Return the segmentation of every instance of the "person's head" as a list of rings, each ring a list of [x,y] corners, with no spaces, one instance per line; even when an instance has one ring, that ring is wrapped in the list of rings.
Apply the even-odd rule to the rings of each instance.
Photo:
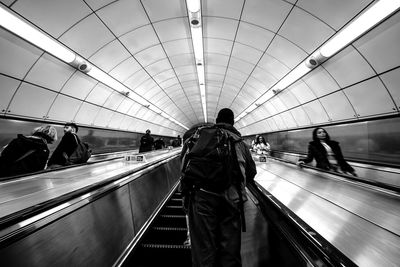
[[[330,137],[328,133],[327,133],[325,129],[319,127],[314,129],[312,134],[313,138],[314,141],[325,140],[330,140]]]
[[[150,129],[147,129],[146,132],[146,134],[151,134],[151,133]]]
[[[74,123],[66,123],[64,126],[64,133],[70,132],[73,133],[77,133],[78,131],[78,126]]]
[[[234,124],[234,114],[232,110],[228,108],[224,108],[219,111],[219,112],[216,119],[216,123],[226,123],[232,125]]]
[[[41,126],[34,129],[32,133],[33,136],[37,136],[43,138],[48,142],[46,143],[50,143],[50,144],[57,140],[57,132],[55,128],[53,126],[49,125],[43,125],[45,126]]]
[[[263,136],[259,135],[257,139],[258,143],[265,143],[265,140]]]

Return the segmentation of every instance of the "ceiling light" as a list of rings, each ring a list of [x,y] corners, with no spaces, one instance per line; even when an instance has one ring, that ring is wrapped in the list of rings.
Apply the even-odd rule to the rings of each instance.
[[[189,17],[191,31],[194,54],[196,65],[197,72],[202,106],[204,119],[205,123],[207,123],[207,107],[205,85],[204,58],[203,43],[201,16],[201,9],[200,0],[186,0]]]
[[[349,44],[354,40],[359,37],[366,32],[379,23],[394,12],[400,7],[400,0],[381,0],[375,4],[362,14],[358,17],[350,24],[338,33],[325,44],[321,47],[320,51],[321,55],[328,58]]]
[[[58,58],[67,63],[72,63],[75,59],[75,53],[70,50],[63,45],[47,35],[38,29],[29,24],[19,17],[4,8],[0,6],[0,26],[29,42],[34,45]]]

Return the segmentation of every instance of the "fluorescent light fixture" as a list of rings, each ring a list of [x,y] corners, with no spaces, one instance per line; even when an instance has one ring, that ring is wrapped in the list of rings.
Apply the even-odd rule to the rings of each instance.
[[[205,85],[204,60],[203,43],[201,16],[201,9],[200,0],[186,0],[188,10],[193,47],[197,72],[201,98],[204,120],[207,124],[207,107]]]
[[[0,5],[0,26],[34,45],[58,58],[67,63],[72,63],[75,58],[75,53],[70,50],[54,39],[33,26],[29,24],[14,14],[4,8]]]
[[[282,79],[276,84],[274,85],[272,89],[276,89],[282,91],[283,90],[296,81],[309,72],[311,69],[306,66],[305,64],[301,63],[294,69],[290,72]]]
[[[84,59],[74,53],[59,42],[41,31],[10,11],[0,6],[0,26],[27,41],[67,63],[78,67],[82,63],[87,63]],[[132,92],[134,97],[127,96],[131,90],[120,82],[98,68],[94,66],[90,66],[84,70],[80,69],[81,70],[100,82],[113,89],[118,91],[129,98],[144,106],[148,106],[150,109],[186,129],[189,128],[177,121],[170,116],[166,114],[136,93]],[[203,72],[203,78],[204,76],[204,70]]]
[[[400,8],[400,0],[381,0],[375,4],[357,18],[349,25],[339,32],[334,37],[321,47],[320,52],[322,56],[327,57],[331,56],[346,46],[354,40],[369,30],[384,19]]]
[[[188,11],[194,13],[200,11],[200,0],[187,0],[187,7]]]

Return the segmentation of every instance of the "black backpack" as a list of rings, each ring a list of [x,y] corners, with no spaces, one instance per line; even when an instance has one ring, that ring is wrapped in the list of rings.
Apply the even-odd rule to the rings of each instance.
[[[211,126],[206,126],[198,128],[185,142],[184,148],[184,152],[181,169],[182,175],[182,184],[185,189],[196,188],[200,188],[217,193],[222,192],[230,187],[236,181],[233,181],[233,169],[238,165],[234,145],[234,141],[227,130],[221,128],[216,125]]]
[[[77,143],[77,147],[76,148],[70,156],[69,155],[68,162],[70,164],[77,164],[86,163],[89,159],[91,156],[91,149],[90,151],[89,146],[87,143],[83,142],[74,134],[75,139]]]

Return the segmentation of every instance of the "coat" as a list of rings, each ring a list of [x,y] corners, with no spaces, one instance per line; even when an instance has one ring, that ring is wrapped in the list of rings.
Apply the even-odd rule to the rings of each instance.
[[[0,177],[12,176],[24,174],[39,171],[44,169],[49,155],[49,150],[45,141],[41,138],[33,136],[26,136],[18,134],[16,138],[11,141],[4,149],[1,154],[0,159]],[[27,155],[24,157],[22,156]]]
[[[327,170],[331,169],[331,165],[328,160],[327,152],[322,144],[318,141],[310,141],[308,148],[308,154],[306,158],[302,159],[305,163],[310,163],[314,158],[316,161],[316,167]],[[331,148],[340,167],[343,172],[354,172],[354,169],[346,162],[344,158],[338,142],[330,140],[325,141]]]

